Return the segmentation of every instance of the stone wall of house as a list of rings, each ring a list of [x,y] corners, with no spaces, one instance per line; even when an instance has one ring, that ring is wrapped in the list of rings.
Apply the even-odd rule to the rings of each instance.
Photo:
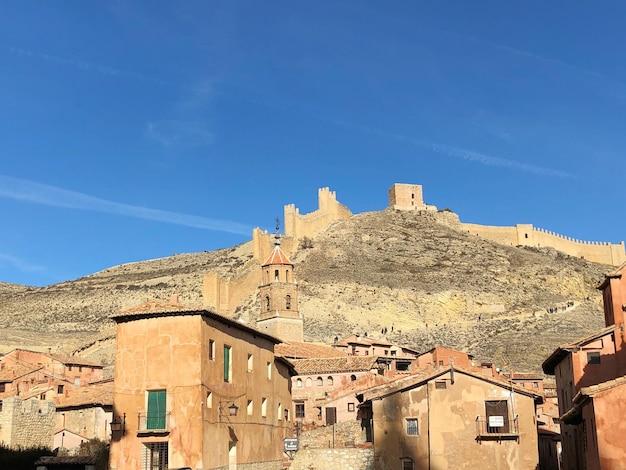
[[[242,463],[237,463],[236,468],[239,470],[283,470],[283,461],[264,461],[266,462]],[[218,467],[212,470],[228,470],[230,466],[224,466],[222,467]]]
[[[374,451],[372,447],[346,447],[342,448],[312,449],[302,449],[297,452],[291,462],[290,470],[334,470],[338,469],[359,470],[374,470]]]
[[[52,447],[55,421],[55,404],[50,401],[42,401],[36,398],[32,398],[24,401],[16,397],[3,399],[0,414],[0,442],[12,448]]]
[[[366,434],[361,425],[361,420],[355,420],[337,423],[333,426],[321,426],[300,434],[299,439],[299,445],[300,449],[320,448],[339,448],[365,445]]]

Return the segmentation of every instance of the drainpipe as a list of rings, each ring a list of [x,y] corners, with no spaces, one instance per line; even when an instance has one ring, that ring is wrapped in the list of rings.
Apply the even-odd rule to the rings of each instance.
[[[431,448],[430,435],[431,431],[430,422],[431,409],[430,402],[430,383],[427,382],[427,405],[428,415],[427,419],[428,429],[428,470],[432,469],[431,468]]]

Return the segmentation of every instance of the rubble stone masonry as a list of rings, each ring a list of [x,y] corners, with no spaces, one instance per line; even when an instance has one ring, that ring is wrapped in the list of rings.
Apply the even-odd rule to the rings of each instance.
[[[24,401],[16,397],[3,399],[0,414],[0,443],[12,448],[25,447],[23,448],[38,447],[52,448],[55,419],[55,406],[53,402],[32,398]]]

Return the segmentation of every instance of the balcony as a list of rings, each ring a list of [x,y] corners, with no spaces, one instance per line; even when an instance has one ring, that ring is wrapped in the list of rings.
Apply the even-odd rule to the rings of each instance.
[[[476,441],[493,440],[499,441],[506,440],[515,440],[519,442],[519,433],[518,418],[511,419],[507,417],[497,416],[491,416],[486,419],[482,420],[478,416],[476,419]]]
[[[139,413],[138,418],[138,434],[166,434],[170,432],[170,412],[164,413]]]

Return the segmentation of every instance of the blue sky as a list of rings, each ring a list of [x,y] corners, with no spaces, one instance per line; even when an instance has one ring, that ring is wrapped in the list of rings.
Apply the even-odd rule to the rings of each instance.
[[[584,240],[619,242],[626,238],[623,212],[626,135],[626,45],[623,32],[626,2],[364,1],[129,1],[25,1],[2,3],[0,18],[0,282],[46,285],[80,277],[122,263],[226,247],[250,240],[253,226],[271,230],[285,203],[295,203],[304,214],[317,208],[317,188],[329,186],[354,213],[385,209],[388,189],[394,182],[423,184],[425,202],[455,211],[464,222],[498,225],[525,223]]]

